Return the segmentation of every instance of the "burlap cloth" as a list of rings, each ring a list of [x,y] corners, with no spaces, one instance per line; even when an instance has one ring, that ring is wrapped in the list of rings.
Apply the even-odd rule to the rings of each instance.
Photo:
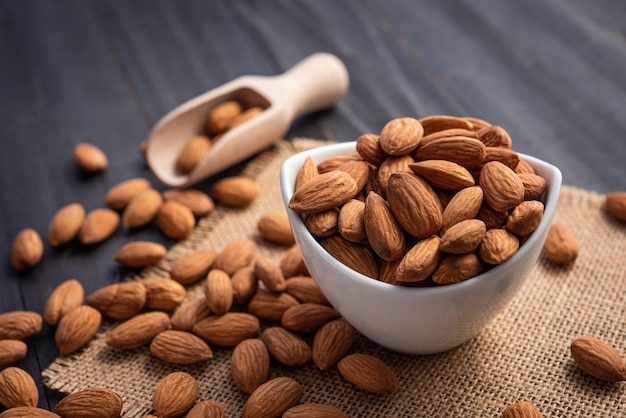
[[[303,384],[305,389],[301,402],[319,402],[334,405],[354,417],[499,417],[507,404],[524,400],[534,403],[546,417],[626,417],[626,383],[602,383],[578,370],[569,353],[570,342],[577,336],[592,335],[599,337],[626,355],[626,227],[608,218],[602,209],[604,196],[565,186],[562,190],[555,221],[564,222],[572,228],[581,245],[580,256],[571,267],[553,266],[541,258],[521,291],[507,309],[475,339],[456,349],[439,355],[413,356],[394,353],[359,336],[352,350],[378,356],[389,364],[399,379],[399,388],[394,394],[384,396],[371,394],[358,389],[343,379],[336,370],[320,371],[312,364],[291,369],[272,362],[271,377],[290,376]],[[223,403],[228,417],[240,416],[247,396],[235,387],[230,376],[230,357],[232,350],[213,347],[214,357],[205,363],[191,366],[172,365],[152,357],[146,347],[123,353],[105,346],[104,335],[116,324],[107,322],[87,348],[71,356],[58,358],[43,374],[47,387],[68,393],[92,387],[109,387],[121,393],[124,400],[124,416],[139,417],[151,412],[152,395],[158,381],[171,371],[182,370],[196,376],[200,385],[199,399],[210,399]],[[200,221],[191,238],[174,246],[160,266],[143,270],[141,276],[166,275],[171,262],[194,249],[203,247],[220,249],[235,238],[252,237],[258,242],[261,254],[279,259],[285,249],[263,243],[256,232],[256,223],[261,214],[282,208],[278,179],[280,163],[292,153],[320,144],[310,140],[297,140],[290,143],[283,142],[253,160],[243,174],[258,180],[263,192],[250,208],[244,211],[219,208]],[[201,289],[197,286],[189,290],[189,298],[201,296]]]

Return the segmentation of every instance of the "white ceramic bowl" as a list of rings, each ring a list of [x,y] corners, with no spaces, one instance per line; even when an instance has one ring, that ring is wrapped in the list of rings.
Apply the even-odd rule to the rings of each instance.
[[[535,158],[520,154],[547,182],[544,217],[538,227],[510,260],[478,276],[456,284],[426,288],[411,288],[396,286],[372,279],[346,267],[327,252],[307,230],[300,215],[287,207],[293,193],[296,176],[308,155],[316,164],[332,156],[346,155],[355,149],[355,142],[325,146],[297,154],[286,160],[281,169],[280,180],[283,199],[289,216],[296,242],[311,274],[332,305],[360,332],[373,341],[392,350],[414,354],[430,354],[446,351],[458,346],[477,336],[512,299],[521,287],[538,259],[556,208],[562,177],[558,168]]]

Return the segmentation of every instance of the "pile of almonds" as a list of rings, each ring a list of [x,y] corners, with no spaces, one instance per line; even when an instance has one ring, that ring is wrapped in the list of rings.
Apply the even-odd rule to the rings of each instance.
[[[205,133],[191,138],[187,141],[180,151],[177,157],[176,164],[177,169],[184,174],[190,174],[204,158],[211,148],[225,133],[260,114],[264,109],[260,106],[252,106],[245,108],[242,102],[235,100],[228,100],[214,107],[209,113],[205,125]]]

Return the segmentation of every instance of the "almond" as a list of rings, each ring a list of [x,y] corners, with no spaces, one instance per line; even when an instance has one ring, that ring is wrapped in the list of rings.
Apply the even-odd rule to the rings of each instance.
[[[59,322],[60,318],[72,310],[83,304],[84,298],[84,290],[82,284],[75,279],[70,279],[57,286],[48,297],[44,306],[43,313],[43,318],[46,323],[52,326],[56,326]]]
[[[606,211],[610,215],[616,220],[620,222],[626,222],[626,192],[616,191],[607,194],[605,200]]]
[[[87,297],[87,304],[97,309],[103,314],[108,317],[119,320],[125,320],[137,314],[142,310],[146,303],[147,294],[146,289],[142,283],[138,282],[125,282],[110,285],[97,290]]]
[[[519,247],[519,241],[516,236],[503,229],[491,229],[486,232],[483,240],[478,249],[478,253],[481,259],[487,263],[493,265],[501,264],[509,259],[515,254]]]
[[[237,305],[244,305],[248,303],[251,298],[255,295],[258,289],[258,280],[254,272],[254,268],[250,266],[239,269],[232,277],[231,280],[233,291],[233,303]]]
[[[472,130],[472,123],[463,118],[445,115],[432,115],[418,119],[424,128],[424,135],[429,135],[435,132],[451,129],[459,129]]]
[[[440,160],[426,160],[409,164],[409,167],[413,172],[427,180],[431,185],[446,190],[455,191],[475,185],[474,179],[468,170],[460,165],[450,161]]]
[[[380,272],[379,276],[379,280],[385,283],[401,286],[405,285],[406,283],[397,280],[397,270],[402,260],[396,261],[390,261],[382,260],[379,267]]]
[[[480,173],[480,184],[483,190],[485,200],[494,210],[502,212],[511,209],[520,204],[524,199],[524,186],[519,176],[513,170],[501,163],[496,161],[492,161],[484,165]]]
[[[26,357],[27,351],[27,346],[24,342],[20,340],[10,339],[4,339],[0,341],[0,370],[10,366],[14,366]]]
[[[338,167],[344,163],[355,159],[357,157],[354,155],[337,155],[339,156],[334,156],[324,160],[320,162],[317,166],[318,174],[323,174],[332,171],[336,170]]]
[[[212,358],[213,354],[208,345],[200,338],[189,332],[174,330],[165,330],[156,335],[152,340],[150,347],[150,352],[156,357],[167,362],[177,364],[193,364],[205,361]]]
[[[424,238],[429,236],[438,232],[442,225],[442,210],[441,205],[433,189],[422,179],[412,174],[401,173],[397,173],[390,176],[387,193],[387,199],[392,212],[395,218],[402,227],[410,234],[418,238]]]
[[[470,219],[459,222],[452,226],[441,236],[441,240],[439,244],[439,249],[445,252],[455,254],[463,254],[473,252],[480,244],[484,238],[486,231],[486,227],[483,221],[476,219]]]
[[[14,269],[19,270],[27,269],[33,267],[39,263],[43,255],[43,243],[38,233],[33,228],[26,228],[19,232],[16,236],[12,244],[10,256],[11,263]]]
[[[198,217],[205,216],[212,212],[215,207],[214,203],[210,196],[200,190],[192,189],[181,190],[171,189],[163,192],[163,198],[167,201],[175,201],[188,207],[194,216]]]
[[[281,416],[284,418],[313,418],[317,417],[334,418],[348,418],[348,415],[339,409],[333,406],[324,404],[306,403],[308,404],[301,404],[290,408]]]
[[[327,252],[343,264],[359,273],[372,278],[378,278],[378,267],[375,258],[368,248],[359,244],[350,242],[338,236],[321,239],[320,243]]]
[[[380,166],[382,163],[389,155],[385,152],[380,144],[380,136],[373,134],[363,134],[356,140],[356,149],[360,156],[366,161],[376,167]]]
[[[106,154],[98,147],[92,144],[83,142],[76,145],[74,148],[73,156],[76,166],[85,172],[91,174],[99,172],[107,168],[108,164],[108,160]]]
[[[485,154],[485,145],[477,139],[469,137],[459,136],[445,137],[431,141],[419,147],[415,154],[415,159],[419,161],[428,160],[447,160],[458,164],[468,169],[480,166],[484,160]]]
[[[433,281],[438,284],[445,285],[457,283],[479,275],[485,270],[485,265],[481,259],[474,253],[454,255],[447,255],[443,256],[438,266],[432,275]]]
[[[380,394],[390,393],[396,390],[398,386],[397,380],[395,374],[389,366],[381,360],[372,356],[360,353],[353,353],[343,358],[338,364],[338,368],[341,375],[348,381],[358,387],[367,391]]]
[[[162,244],[145,241],[135,241],[126,244],[120,248],[114,256],[115,261],[126,267],[142,267],[158,263],[167,253],[167,249]]]
[[[157,224],[161,231],[169,238],[177,240],[181,240],[188,237],[195,227],[195,217],[188,207],[175,201],[170,200],[165,202],[160,208],[157,217]]]
[[[355,181],[357,185],[357,189],[360,190],[364,187],[368,180],[370,172],[370,167],[368,163],[364,161],[360,160],[349,160],[338,166],[335,170],[343,171],[351,175]]]
[[[310,156],[307,156],[304,161],[302,166],[298,172],[295,183],[294,190],[298,190],[301,186],[301,185],[315,177],[319,175],[317,167]]]
[[[409,154],[416,149],[424,133],[424,129],[419,120],[412,118],[406,117],[391,120],[384,126],[380,134],[379,142],[381,147],[386,154],[397,156]]]
[[[74,353],[89,343],[98,330],[102,321],[102,317],[99,311],[87,305],[82,305],[72,310],[62,317],[59,322],[55,334],[55,342],[59,351],[60,355],[65,356]]]
[[[186,418],[225,418],[224,406],[219,403],[214,401],[207,400],[199,403],[192,408],[186,416]]]
[[[245,339],[256,337],[259,333],[260,329],[260,322],[254,315],[240,312],[229,312],[221,316],[210,316],[198,322],[193,329],[193,333],[199,336],[210,344],[221,346],[235,346]]]
[[[346,240],[354,242],[360,242],[367,239],[364,220],[365,203],[363,201],[352,199],[343,205],[341,209],[338,213],[336,225],[336,231]],[[323,236],[315,233],[309,229],[314,236]],[[325,236],[329,236],[335,233],[333,232]]]
[[[482,119],[475,117],[468,117],[466,116],[461,118],[471,123],[472,127],[472,131],[477,131],[483,128],[491,126],[492,125],[488,122]]]
[[[79,233],[85,217],[85,208],[79,203],[73,203],[63,207],[57,211],[49,225],[47,238],[49,243],[52,247],[55,247],[66,244],[73,240]]]
[[[233,351],[231,358],[231,371],[233,380],[236,386],[242,391],[250,395],[254,390],[267,381],[269,375],[270,363],[269,353],[265,344],[262,340],[256,338],[254,339],[247,339],[240,342]]]
[[[12,408],[0,413],[0,418],[61,418],[60,416],[52,412],[39,408],[27,406],[18,407]]]
[[[535,170],[534,169],[529,163],[524,160],[520,160],[515,170],[516,173],[521,174],[527,173],[530,174],[536,174]]]
[[[556,223],[551,225],[543,246],[543,253],[548,260],[556,264],[565,265],[573,262],[578,256],[580,249],[578,242],[575,235],[567,225],[558,223]]]
[[[453,225],[461,221],[476,217],[482,205],[483,199],[483,190],[478,186],[473,186],[461,190],[453,196],[444,209],[442,215],[442,232],[444,232]]]
[[[178,307],[184,299],[186,295],[186,289],[179,283],[168,278],[154,277],[149,278],[145,278],[139,281],[146,289],[146,301],[145,306],[155,310],[172,311]]]
[[[308,344],[303,339],[281,327],[269,327],[264,330],[260,336],[261,340],[265,343],[271,356],[283,365],[290,366],[299,366],[308,362],[311,358],[311,350]]]
[[[171,278],[183,285],[189,285],[195,283],[206,276],[209,270],[216,260],[218,255],[217,251],[210,249],[201,249],[192,252],[182,257],[174,263],[170,271]]]
[[[231,121],[243,111],[243,107],[238,101],[232,100],[228,100],[218,105],[212,109],[207,118],[207,127],[209,132],[214,135],[222,133],[226,131]]]
[[[106,388],[92,388],[73,393],[67,396],[58,403],[56,407],[57,412],[65,418],[73,418],[100,417],[115,418],[121,416],[123,404],[123,400],[119,394],[113,390]]]
[[[233,275],[238,270],[249,265],[256,256],[258,249],[257,243],[250,239],[239,239],[231,242],[222,249],[217,258],[213,267],[224,271],[229,275]]]
[[[263,108],[259,106],[254,106],[245,110],[231,120],[228,126],[229,130],[250,120],[258,115],[263,112]]]
[[[400,262],[396,271],[396,280],[403,282],[414,282],[423,280],[429,277],[437,267],[441,258],[441,253],[439,249],[441,239],[435,235],[417,242],[406,254]]]
[[[281,211],[282,212],[270,212],[263,215],[257,222],[257,230],[262,237],[272,243],[286,246],[293,245],[295,242],[288,217],[286,213]]]
[[[543,195],[547,187],[546,180],[542,177],[538,175],[529,173],[519,173],[518,176],[522,182],[524,189],[524,200],[539,200]]]
[[[105,338],[105,343],[111,347],[122,350],[128,350],[141,347],[150,343],[157,334],[168,329],[170,325],[170,320],[167,314],[163,312],[147,312],[149,313],[140,314],[120,324],[111,331]]]
[[[626,381],[626,365],[618,352],[611,346],[599,339],[591,336],[584,336],[574,339],[571,345],[571,353],[577,366],[582,370],[594,377],[603,381],[611,382]]]
[[[343,320],[333,320],[322,326],[315,334],[312,346],[312,358],[314,362],[320,369],[325,370],[334,366],[341,358],[345,356],[353,344],[356,338],[356,333],[353,327],[347,322]]]
[[[378,184],[382,192],[381,196],[386,197],[389,179],[393,173],[406,173],[411,174],[413,173],[409,166],[416,161],[409,154],[404,156],[391,156],[384,161],[379,167],[377,176]]]
[[[294,245],[287,250],[283,255],[280,262],[280,267],[283,274],[285,278],[289,278],[300,274],[305,267],[303,260],[302,255],[297,245]]]
[[[214,198],[224,205],[237,208],[240,208],[248,206],[257,198],[260,192],[260,189],[258,185],[254,180],[244,177],[237,176],[239,177],[229,177],[221,179],[214,183],[211,190]]]
[[[258,257],[254,264],[254,271],[255,275],[265,286],[269,290],[273,292],[282,292],[286,289],[286,285],[284,277],[280,268],[273,260],[267,257]]]
[[[475,218],[482,220],[485,224],[488,229],[501,228],[505,227],[506,223],[508,219],[508,211],[502,211],[504,212],[497,211],[484,202],[483,203],[478,212]]]
[[[515,170],[520,160],[519,155],[514,151],[508,148],[497,147],[493,147],[487,146],[485,149],[485,154],[484,163],[492,161],[498,161],[502,163],[513,170]]]
[[[7,408],[11,408],[25,406],[36,407],[39,400],[39,396],[37,387],[32,377],[25,371],[16,367],[8,367],[0,372],[0,403]]]
[[[420,142],[420,147],[434,140],[447,137],[460,136],[474,138],[478,138],[476,132],[467,129],[459,128],[451,128],[433,132],[424,136]]]
[[[334,235],[338,230],[339,214],[341,213],[335,208],[311,214],[306,218],[305,225],[308,231],[315,237],[319,238],[328,237]]]
[[[293,379],[288,377],[279,377],[270,380],[259,386],[250,396],[245,403],[243,411],[243,418],[278,418],[291,407],[296,405],[299,401],[303,393],[303,389],[302,385]]]
[[[116,230],[120,221],[120,217],[118,213],[108,208],[99,208],[91,211],[87,214],[83,222],[78,236],[81,243],[85,245],[91,245],[99,243],[109,238]]]
[[[28,311],[11,311],[0,314],[0,340],[7,339],[25,340],[40,332],[42,327],[42,316],[36,312]]]
[[[308,333],[315,331],[325,324],[339,316],[338,312],[332,307],[320,304],[310,303],[302,303],[288,308],[284,313],[281,319],[281,325],[285,328],[292,331]]]
[[[106,205],[113,209],[122,209],[127,205],[130,200],[142,191],[150,188],[151,186],[149,181],[144,178],[132,178],[121,182],[112,187],[105,195],[105,201]]]
[[[511,211],[507,219],[506,229],[519,237],[523,237],[528,235],[536,229],[542,220],[544,210],[544,206],[542,202],[533,200],[523,202]]]
[[[314,303],[318,304],[329,305],[328,301],[319,287],[313,278],[305,276],[295,276],[290,278],[286,282],[286,292],[302,303]]]
[[[352,176],[345,171],[334,170],[317,176],[303,184],[300,188],[295,191],[290,200],[289,204],[289,208],[299,213],[313,213],[322,212],[339,206],[347,202],[357,194],[359,190],[356,182]]]
[[[124,210],[122,217],[122,223],[125,228],[139,228],[148,224],[154,220],[163,203],[163,199],[160,193],[154,189],[150,188],[142,191],[129,201]]]
[[[188,174],[192,172],[204,158],[211,148],[211,141],[205,136],[199,135],[187,140],[179,152],[176,161],[176,166],[179,171],[184,174]]]
[[[506,407],[503,412],[503,418],[543,418],[543,416],[537,408],[532,403],[526,402],[516,402],[518,403],[511,404]]]
[[[502,127],[496,126],[487,126],[477,131],[478,139],[482,142],[488,147],[498,147],[511,148],[512,144],[512,141],[508,133]]]
[[[223,271],[216,269],[214,269],[209,272],[205,285],[205,297],[210,311],[218,315],[221,315],[229,311],[233,302],[233,288],[230,277]]]
[[[165,376],[157,385],[153,398],[153,407],[156,415],[161,418],[173,418],[181,416],[191,409],[195,402],[199,391],[199,385],[195,378],[187,373],[183,372],[174,372]]]
[[[292,296],[286,293],[274,293],[266,291],[258,291],[252,298],[248,304],[247,309],[250,313],[262,320],[269,321],[279,321],[286,310],[291,307],[299,304],[299,302]]]
[[[191,331],[196,323],[209,316],[211,312],[207,303],[206,298],[202,297],[183,304],[176,309],[171,318],[171,325],[173,329],[184,331]]]
[[[368,242],[371,247],[378,256],[384,260],[398,260],[402,258],[406,252],[406,243],[403,231],[392,213],[388,203],[379,195],[371,191],[366,198],[363,217],[365,230]]]

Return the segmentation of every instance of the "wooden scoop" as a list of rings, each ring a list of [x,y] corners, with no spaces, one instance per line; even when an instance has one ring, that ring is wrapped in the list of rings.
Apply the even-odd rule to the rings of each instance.
[[[261,76],[242,76],[180,105],[161,119],[152,130],[147,142],[146,158],[151,169],[164,184],[173,187],[182,187],[190,185],[229,167],[257,153],[282,137],[288,130],[293,120],[300,115],[329,107],[339,100],[347,91],[349,80],[347,69],[338,57],[327,53],[316,53],[303,60],[285,73],[273,77]],[[260,106],[265,110],[245,122],[227,131],[212,147],[200,164],[189,174],[181,173],[177,167],[177,158],[183,146],[193,137],[203,133],[208,114],[215,106],[229,100],[240,101],[245,107]]]

